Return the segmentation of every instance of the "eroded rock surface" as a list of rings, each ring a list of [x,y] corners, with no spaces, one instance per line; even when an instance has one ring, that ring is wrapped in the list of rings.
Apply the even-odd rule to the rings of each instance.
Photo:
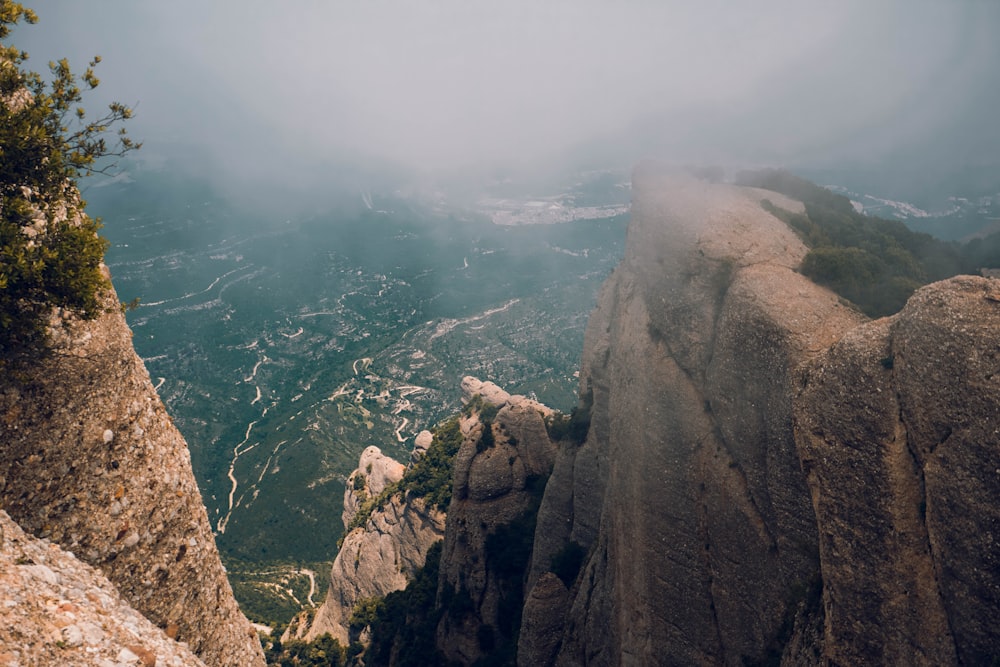
[[[255,630],[240,612],[225,575],[191,467],[187,446],[154,390],[145,367],[132,348],[131,336],[114,293],[106,294],[107,313],[87,323],[68,318],[66,326],[53,329],[53,352],[30,368],[0,376],[0,500],[11,517],[29,533],[48,539],[100,569],[130,604],[177,641],[184,642],[208,665],[263,665],[263,654]]]
[[[1000,281],[961,276],[919,289],[899,314],[854,330],[811,365],[796,405],[796,430],[818,518],[826,618],[822,657],[837,664],[908,664],[917,665],[990,664],[1000,653],[1000,377]]]
[[[558,446],[549,439],[544,419],[553,411],[536,401],[507,393],[492,383],[468,377],[461,382],[466,400],[478,395],[485,405],[497,410],[494,420],[484,420],[475,412],[462,424],[465,438],[453,462],[453,489],[440,565],[438,599],[449,608],[438,626],[437,645],[447,658],[467,665],[484,656],[490,647],[512,642],[516,632],[515,615],[523,601],[523,578],[534,534],[534,519],[543,486],[553,466]],[[483,439],[484,429],[490,429],[493,439]]]
[[[391,458],[384,455],[378,447],[370,446],[362,452],[357,469],[348,477],[344,497],[344,507],[342,518],[345,529],[349,526],[352,519],[364,501],[377,497],[387,487],[401,479],[405,470],[405,466]]]
[[[427,506],[423,499],[404,498],[403,493],[396,493],[380,508],[373,511],[365,524],[347,534],[331,568],[329,589],[323,603],[311,621],[301,616],[290,626],[283,639],[300,638],[311,640],[328,633],[345,646],[350,642],[350,616],[356,604],[366,598],[383,597],[389,593],[405,588],[415,571],[424,565],[427,552],[431,545],[443,538],[445,523],[444,513]],[[382,454],[378,447],[369,447],[361,455],[358,468],[348,478],[345,500],[344,524],[348,525],[361,501],[374,497],[402,477],[405,466]],[[356,491],[353,483],[356,478],[364,479],[366,484]],[[353,509],[348,510],[348,498]]]
[[[85,564],[55,545],[26,534],[4,512],[0,511],[0,607],[0,664],[62,667],[68,665],[103,667],[119,666],[203,667],[203,663],[183,645],[173,640],[130,606],[100,571]]]
[[[784,665],[843,664],[987,665],[1000,654],[1000,509],[1000,286],[985,278],[959,277],[920,289],[897,316],[871,322],[794,271],[806,251],[792,232],[759,206],[763,198],[791,211],[797,205],[773,193],[700,181],[645,164],[635,172],[633,213],[625,259],[606,283],[587,331],[581,376],[581,407],[592,406],[588,440],[560,451],[539,514],[518,656],[520,665],[738,664],[780,661]],[[550,570],[566,544],[587,550],[581,569],[564,595]]]
[[[760,207],[763,197],[791,210],[797,205],[769,192],[710,183],[645,164],[635,171],[633,213],[624,260],[603,289],[586,336],[580,394],[592,397],[591,429],[584,445],[561,453],[541,509],[530,583],[540,585],[554,555],[570,541],[582,546],[588,554],[567,603],[557,664],[731,664],[762,659],[795,611],[797,590],[806,588],[819,568],[813,508],[799,464],[791,427],[796,368],[864,319],[794,271],[806,250],[791,230]],[[542,619],[527,615],[521,643],[545,646],[545,639],[530,634]]]

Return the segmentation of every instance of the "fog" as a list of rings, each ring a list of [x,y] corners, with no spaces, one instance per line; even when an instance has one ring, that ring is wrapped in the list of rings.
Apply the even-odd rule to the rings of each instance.
[[[463,173],[471,169],[566,163],[624,166],[649,155],[691,162],[840,166],[895,163],[939,169],[998,162],[1000,131],[994,119],[1000,100],[1000,3],[982,2],[661,2],[402,0],[263,2],[156,2],[42,0],[28,3],[39,14],[39,25],[18,27],[9,40],[30,53],[30,67],[43,71],[48,60],[66,56],[81,69],[94,53],[103,56],[90,109],[113,99],[137,106],[130,133],[144,142],[144,160],[193,155],[191,163],[232,181],[305,180],[316,165],[390,164],[439,173]]]

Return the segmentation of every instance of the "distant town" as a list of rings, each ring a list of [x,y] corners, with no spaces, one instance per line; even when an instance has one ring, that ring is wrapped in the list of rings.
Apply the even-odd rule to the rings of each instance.
[[[585,206],[575,206],[568,200],[571,196],[557,195],[550,197],[528,200],[506,199],[483,199],[478,202],[479,208],[490,217],[494,224],[503,225],[528,225],[561,223],[587,219],[592,220],[613,217],[628,213],[629,207],[625,205]]]

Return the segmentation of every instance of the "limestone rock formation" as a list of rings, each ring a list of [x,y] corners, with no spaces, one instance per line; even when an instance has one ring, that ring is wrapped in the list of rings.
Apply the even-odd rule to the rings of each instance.
[[[764,197],[791,211],[802,206],[772,193],[710,183],[645,164],[635,171],[633,210],[625,258],[603,289],[586,335],[580,394],[591,399],[591,427],[586,443],[560,453],[540,513],[529,586],[552,585],[543,575],[560,549],[575,543],[588,553],[566,606],[556,664],[730,664],[765,658],[820,566],[810,493],[801,474],[791,425],[796,369],[864,319],[794,271],[806,250],[791,230],[759,206]],[[521,644],[543,646],[550,640],[531,633],[548,621],[528,602]]]
[[[576,421],[590,424],[583,439],[549,440],[550,410],[475,378],[462,379],[467,411],[460,423],[463,441],[453,461],[453,490],[439,567],[435,645],[449,662],[507,664],[515,654],[518,665],[779,664],[787,666],[869,664],[960,665],[995,663],[1000,649],[1000,281],[962,276],[924,287],[894,316],[872,321],[796,271],[807,251],[795,234],[761,205],[763,199],[792,212],[802,205],[772,192],[703,181],[647,163],[635,171],[633,212],[625,258],[605,284],[586,332]],[[353,554],[356,569],[369,547],[344,547],[339,560]]]
[[[414,438],[414,447],[411,453],[411,463],[414,463],[426,453],[433,441],[433,434],[427,430],[423,430]]]
[[[396,493],[380,508],[374,510],[364,525],[347,534],[331,568],[330,585],[325,599],[311,621],[300,614],[290,626],[282,639],[299,638],[309,641],[328,633],[345,646],[351,641],[349,623],[353,608],[361,599],[383,597],[391,592],[403,589],[416,570],[422,568],[428,548],[444,535],[445,518],[443,513],[427,506],[423,499],[405,498],[402,493]],[[369,447],[361,455],[358,468],[348,477],[345,499],[344,524],[346,528],[363,500],[375,497],[388,486],[402,477],[404,466],[383,454],[377,447]],[[364,486],[355,491],[353,481],[358,478],[365,480]]]
[[[133,666],[192,667],[205,665],[185,646],[171,639],[147,619],[130,607],[103,574],[54,545],[25,534],[4,512],[0,511],[0,628],[0,664],[61,667],[65,665],[104,667],[111,665]]]
[[[460,384],[463,395],[463,401],[467,402],[476,396],[480,396],[485,402],[495,406],[503,406],[511,399],[511,395],[494,383],[489,381],[484,382],[479,379],[472,376],[464,376]]]
[[[186,443],[172,423],[132,347],[131,336],[113,291],[105,294],[106,313],[92,322],[53,314],[66,324],[53,328],[52,353],[26,369],[0,376],[0,503],[24,530],[52,541],[102,571],[125,598],[136,609],[210,665],[263,665],[263,655],[255,630],[239,611],[222,567],[191,465]]]
[[[523,601],[522,576],[527,566],[534,532],[534,519],[543,486],[554,464],[557,446],[548,437],[544,419],[553,412],[545,406],[522,396],[512,396],[492,383],[466,377],[461,384],[467,401],[478,395],[484,403],[498,410],[494,420],[481,420],[475,412],[466,423],[465,438],[453,462],[453,489],[440,565],[438,599],[451,608],[438,625],[437,645],[448,659],[469,665],[494,646],[513,641],[516,634],[516,614]],[[493,437],[484,439],[484,429],[490,429]]]
[[[569,599],[569,592],[558,576],[550,572],[545,572],[538,580],[525,603],[517,654],[518,663],[528,665],[549,665],[555,659],[563,631],[562,623],[566,605]]]

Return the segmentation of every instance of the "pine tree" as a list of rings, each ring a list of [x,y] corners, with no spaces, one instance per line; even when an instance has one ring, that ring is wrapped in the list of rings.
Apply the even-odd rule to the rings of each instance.
[[[95,56],[79,79],[65,59],[49,63],[52,78],[48,80],[24,67],[28,54],[6,43],[13,27],[20,22],[36,23],[37,15],[17,2],[0,0],[0,366],[35,356],[46,348],[49,316],[56,307],[86,319],[100,315],[100,292],[108,285],[100,269],[107,242],[99,236],[100,221],[86,215],[76,182],[79,178],[114,168],[108,158],[119,157],[140,147],[120,125],[132,116],[132,110],[119,102],[112,103],[104,115],[91,120],[82,106],[83,89],[92,90],[100,84],[93,70],[101,59]]]

